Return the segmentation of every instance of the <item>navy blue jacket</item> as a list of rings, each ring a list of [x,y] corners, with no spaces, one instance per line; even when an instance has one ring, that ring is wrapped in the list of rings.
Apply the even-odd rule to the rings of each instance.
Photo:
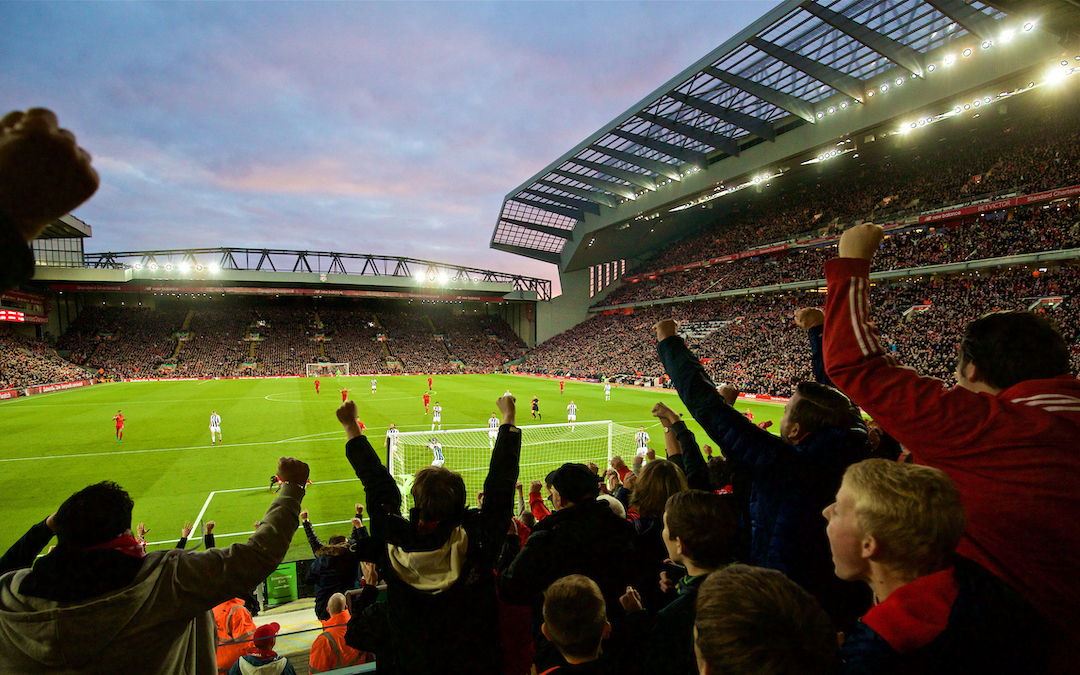
[[[833,502],[846,467],[868,457],[869,450],[865,426],[848,429],[829,428],[811,434],[793,446],[757,426],[723,400],[700,361],[694,357],[680,337],[672,335],[658,345],[659,356],[673,384],[690,413],[722,451],[733,473],[744,475],[750,480],[751,545],[750,564],[779,570],[818,598],[835,622],[842,626],[858,617],[866,608],[866,589],[835,578],[822,510]]]
[[[697,593],[707,574],[696,577],[679,579],[676,597],[652,617],[645,611],[630,613],[631,631],[641,642],[641,647],[630,669],[632,673],[646,675],[697,675],[698,671],[694,649],[693,633]]]

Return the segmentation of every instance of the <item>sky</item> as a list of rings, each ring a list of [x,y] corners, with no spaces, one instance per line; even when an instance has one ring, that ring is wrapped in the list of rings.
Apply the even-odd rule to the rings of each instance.
[[[553,279],[558,290],[556,266],[488,248],[506,194],[777,4],[773,2],[17,2],[0,1],[0,113],[39,105],[52,109],[92,155],[103,182],[96,196],[73,213],[94,228],[87,252],[234,246],[333,251],[411,257]]]

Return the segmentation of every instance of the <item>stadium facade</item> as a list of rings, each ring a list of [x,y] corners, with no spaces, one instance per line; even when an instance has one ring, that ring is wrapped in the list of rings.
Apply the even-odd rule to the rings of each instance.
[[[1006,114],[1012,97],[1039,95],[1077,100],[1080,11],[1068,3],[991,2],[950,0],[877,0],[824,2],[787,0],[664,84],[506,195],[491,241],[490,247],[558,264],[562,295],[538,309],[537,339],[541,342],[584,321],[629,269],[690,233],[724,227],[724,201],[745,192],[761,194],[798,179],[799,172],[822,176],[874,147],[900,150],[920,142],[914,130],[954,120]],[[795,241],[762,242],[760,253]],[[951,213],[977,205],[973,202],[952,205]]]

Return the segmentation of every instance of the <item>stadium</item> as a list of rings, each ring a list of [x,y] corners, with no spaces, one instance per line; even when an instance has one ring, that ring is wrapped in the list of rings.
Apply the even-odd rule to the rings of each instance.
[[[657,347],[659,325],[671,319],[715,399],[733,387],[740,397],[727,405],[782,443],[792,431],[786,412],[827,371],[878,431],[872,456],[936,466],[958,484],[970,528],[958,551],[1010,583],[1051,637],[1042,654],[1053,661],[1080,643],[1064,605],[1080,599],[1080,588],[1033,564],[1018,572],[984,542],[1004,540],[1037,558],[1076,560],[1075,532],[1077,461],[1028,453],[1020,460],[950,456],[935,464],[929,427],[895,421],[891,409],[922,407],[922,400],[887,400],[883,374],[834,375],[832,284],[837,284],[842,234],[873,223],[883,228],[866,283],[870,322],[851,301],[851,321],[864,350],[960,389],[970,379],[967,325],[989,313],[1023,311],[1054,323],[1064,341],[1071,383],[1080,366],[1080,13],[1072,3],[930,0],[785,1],[667,81],[571,149],[550,148],[555,160],[506,194],[491,234],[490,248],[557,266],[559,294],[548,279],[405,256],[268,248],[211,248],[87,253],[95,224],[63,214],[30,243],[36,262],[33,277],[0,293],[0,410],[6,431],[4,540],[11,544],[86,484],[115,480],[131,494],[145,549],[172,550],[186,524],[192,550],[210,520],[220,547],[254,537],[278,487],[277,457],[297,457],[312,468],[304,502],[314,532],[325,540],[348,529],[358,504],[373,511],[335,410],[353,400],[363,430],[403,496],[401,516],[417,507],[414,478],[434,461],[461,476],[470,508],[491,497],[503,398],[515,397],[520,447],[516,516],[559,517],[552,477],[563,463],[587,464],[632,517],[653,579],[669,554],[655,555],[665,511],[648,513],[632,487],[671,464],[693,487],[691,458],[670,461],[675,426],[653,407],[659,401],[685,417],[687,432],[733,463],[736,478],[703,486],[738,499],[739,541],[730,560],[765,567],[752,551],[749,502],[767,494],[751,461],[741,471],[714,419],[688,400],[687,365]],[[256,589],[262,611],[291,613],[278,645],[300,671],[307,672],[316,589],[304,581],[321,549],[297,530],[275,572]],[[551,644],[512,624],[504,607],[500,673],[527,673],[551,655]],[[1013,519],[1010,508],[977,506],[968,493],[1047,493],[1058,511],[1018,495],[1016,508],[1040,511],[1044,528],[1021,545],[1007,539],[1029,525],[990,527]],[[646,656],[618,672],[688,672],[692,654],[657,664]],[[1002,492],[991,472],[968,485],[963,459],[1001,468],[1018,482]],[[796,312],[823,308],[825,347],[816,346]],[[338,673],[373,672],[378,659],[400,660],[401,672],[422,672],[405,656],[376,654]],[[836,626],[844,615],[791,569],[775,565],[817,598]],[[1049,395],[1056,411],[1076,410],[1076,397],[1039,393],[1020,400],[1028,409]],[[606,653],[619,644],[618,603],[598,579],[616,635]],[[1044,439],[1077,431],[1074,417],[1057,426],[1038,421]],[[828,501],[811,509],[819,539]],[[528,530],[515,518],[521,554],[528,551]],[[501,600],[523,593],[498,580]],[[975,433],[954,444],[968,449],[984,441]],[[788,481],[780,491],[803,496],[801,483]],[[639,599],[652,614],[656,600],[643,590]],[[939,416],[962,421],[964,405]],[[1046,672],[1070,672],[1056,660]]]

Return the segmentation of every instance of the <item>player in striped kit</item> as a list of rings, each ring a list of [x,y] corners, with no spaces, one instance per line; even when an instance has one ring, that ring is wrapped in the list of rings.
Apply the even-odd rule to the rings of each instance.
[[[211,433],[212,445],[222,443],[221,428],[221,417],[214,411],[211,412],[209,428]]]
[[[490,446],[493,450],[497,437],[500,424],[500,420],[494,411],[488,421],[489,437]]]
[[[637,447],[636,454],[639,456],[645,456],[648,450],[648,444],[650,440],[650,436],[643,426],[639,426],[639,430],[634,437]]]
[[[386,433],[386,441],[388,449],[392,453],[396,452],[396,449],[398,440],[399,432],[394,423],[390,423],[389,428]]]
[[[577,407],[574,401],[572,399],[567,407],[567,419],[571,426],[571,430],[574,431],[574,425],[573,425],[576,421],[577,411]]]
[[[432,451],[433,457],[431,464],[432,466],[441,467],[444,465],[444,457],[441,445],[436,438],[432,437],[430,442],[427,447]]]
[[[431,430],[441,429],[441,416],[442,408],[440,403],[436,401],[432,409],[432,426]]]

